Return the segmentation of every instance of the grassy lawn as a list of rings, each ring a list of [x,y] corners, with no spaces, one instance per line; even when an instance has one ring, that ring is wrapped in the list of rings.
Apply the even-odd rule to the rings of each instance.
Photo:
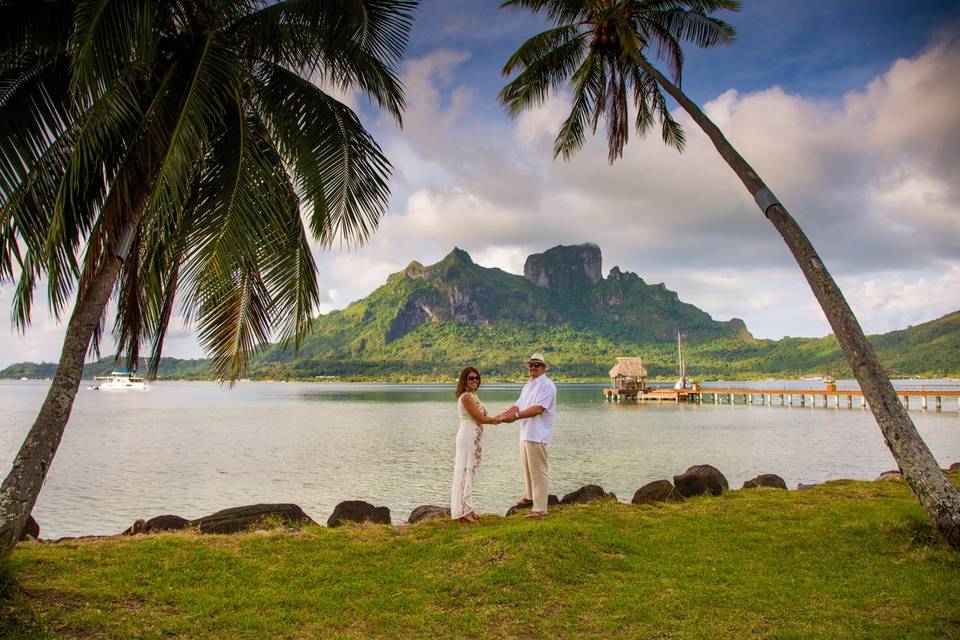
[[[803,491],[745,490],[679,504],[635,506],[606,501],[560,509],[541,521],[487,516],[477,526],[441,521],[404,527],[358,526],[333,529],[314,527],[292,532],[281,528],[224,536],[177,533],[56,543],[24,543],[0,567],[0,636],[14,638],[232,638],[396,637],[563,638],[590,637],[682,638],[960,638],[960,555],[940,542],[903,481],[864,482],[840,481]]]

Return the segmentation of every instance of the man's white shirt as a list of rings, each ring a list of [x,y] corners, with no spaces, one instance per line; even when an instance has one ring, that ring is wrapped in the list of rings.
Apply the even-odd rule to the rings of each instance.
[[[536,416],[522,419],[519,434],[520,440],[548,444],[552,443],[552,433],[556,404],[556,385],[543,373],[536,378],[529,379],[521,393],[517,404],[518,410],[523,411],[533,406],[540,406],[544,408],[543,412]]]

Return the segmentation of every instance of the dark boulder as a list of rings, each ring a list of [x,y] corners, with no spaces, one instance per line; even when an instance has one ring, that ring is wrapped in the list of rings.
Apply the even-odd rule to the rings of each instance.
[[[716,496],[729,489],[728,481],[719,470],[710,465],[695,465],[690,467],[682,474],[673,477],[674,484],[678,493],[685,497],[689,497],[707,494]]]
[[[136,520],[132,525],[121,533],[121,535],[134,535],[138,534],[145,533],[146,529],[146,520],[141,518]]]
[[[514,505],[506,512],[506,516],[512,515],[522,510],[530,509],[532,505],[528,505],[522,506],[518,505]],[[548,497],[548,506],[556,506],[560,504],[559,498],[553,494],[549,494]]]
[[[666,479],[662,479],[647,484],[638,489],[635,493],[632,499],[632,504],[649,504],[657,502],[683,501],[683,496],[679,494],[673,484]]]
[[[787,490],[788,488],[783,478],[775,474],[760,474],[754,478],[745,482],[742,487],[744,489],[763,487]]]
[[[288,524],[315,524],[313,520],[308,517],[298,505],[286,503],[279,504],[257,504],[226,509],[192,521],[189,523],[203,533],[233,533],[249,529],[265,519],[278,519]]]
[[[560,504],[565,505],[586,503],[594,500],[611,497],[613,494],[606,493],[603,488],[594,484],[590,484],[565,495],[560,501]]]
[[[40,529],[38,522],[30,515],[27,519],[20,534],[19,540],[23,541],[31,539],[39,539]]]
[[[412,524],[426,520],[450,518],[451,514],[450,508],[431,505],[423,505],[415,508],[410,514],[407,521]]]
[[[146,532],[167,531],[180,530],[190,526],[190,521],[177,515],[167,514],[148,519],[146,523]]]
[[[902,479],[902,475],[899,470],[890,470],[882,472],[875,480],[877,481],[886,480],[897,480]]]
[[[336,527],[351,522],[370,522],[378,524],[391,524],[390,510],[386,507],[376,507],[364,501],[354,500],[339,503],[326,523],[330,527]]]
[[[168,514],[154,517],[148,520],[139,519],[129,528],[122,533],[122,535],[129,535],[142,533],[180,530],[190,526],[190,521],[177,515]]]

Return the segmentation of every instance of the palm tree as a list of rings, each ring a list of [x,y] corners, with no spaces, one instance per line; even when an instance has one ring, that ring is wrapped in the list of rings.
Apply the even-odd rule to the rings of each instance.
[[[734,28],[710,14],[723,10],[739,10],[738,0],[509,0],[501,6],[517,6],[544,13],[553,27],[523,43],[502,69],[505,76],[518,75],[501,90],[500,100],[512,116],[543,103],[551,91],[572,88],[572,107],[555,140],[554,155],[569,159],[584,143],[587,126],[595,133],[601,117],[606,123],[610,163],[620,157],[629,136],[628,108],[631,101],[636,113],[634,127],[641,138],[659,121],[663,142],[682,151],[684,144],[683,130],[670,114],[662,89],[693,118],[753,196],[761,210],[784,239],[817,298],[868,401],[887,444],[906,479],[931,519],[951,545],[960,548],[960,493],[946,477],[913,425],[841,292],[803,231],[743,157],[733,148],[716,125],[680,90],[683,55],[679,42],[687,41],[704,48],[733,42]],[[650,62],[651,55],[667,63],[670,80]]]
[[[308,233],[325,248],[335,241],[361,244],[375,228],[387,204],[390,164],[354,112],[320,87],[356,88],[400,123],[405,96],[395,71],[405,48],[416,0],[7,0],[0,3],[0,282],[17,282],[13,315],[21,331],[29,325],[33,292],[39,280],[47,279],[50,309],[59,318],[75,296],[57,372],[44,403],[0,490],[0,557],[11,551],[34,505],[65,428],[80,381],[86,352],[97,347],[110,298],[117,296],[114,336],[128,363],[136,363],[142,346],[149,346],[154,376],[176,299],[198,328],[200,340],[221,379],[234,381],[243,371],[251,351],[267,343],[273,331],[299,345],[319,298]]]

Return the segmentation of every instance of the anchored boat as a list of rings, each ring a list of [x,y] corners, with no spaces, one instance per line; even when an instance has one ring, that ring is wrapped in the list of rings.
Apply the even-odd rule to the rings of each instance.
[[[89,389],[107,391],[147,391],[148,387],[145,379],[127,371],[114,371],[108,376],[98,376],[93,379],[101,382]]]

